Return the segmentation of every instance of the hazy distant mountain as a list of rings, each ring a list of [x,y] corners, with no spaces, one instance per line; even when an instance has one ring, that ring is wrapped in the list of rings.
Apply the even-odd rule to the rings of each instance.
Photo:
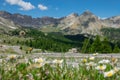
[[[62,32],[66,34],[78,34],[85,33],[97,35],[95,34],[101,34],[100,29],[104,27],[106,28],[107,27],[120,28],[120,16],[117,16],[105,19],[101,19],[92,13],[93,12],[87,11],[84,12],[80,15],[76,14],[78,13],[73,13],[67,16],[60,18],[47,17],[37,18],[32,18],[31,16],[23,15],[16,13],[18,14],[12,14],[8,12],[4,11],[0,11],[0,17],[3,17],[1,18],[0,19],[5,19],[5,21],[1,22],[0,26],[3,22],[4,22],[7,27],[9,27],[8,24],[9,23],[11,23],[11,20],[14,24],[15,27],[17,25],[15,24],[25,27],[33,27],[41,29],[42,31],[51,32]]]
[[[14,22],[19,25],[27,27],[39,27],[53,24],[55,25],[58,24],[59,20],[60,19],[57,19],[50,17],[34,18],[33,18],[30,16],[26,15],[22,15],[18,13],[14,14],[12,14],[8,12],[4,11],[0,11],[0,16],[6,19],[12,20]]]

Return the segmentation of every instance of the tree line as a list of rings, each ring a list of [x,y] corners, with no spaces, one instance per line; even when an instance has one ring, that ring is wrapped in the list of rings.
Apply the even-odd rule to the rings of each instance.
[[[107,38],[104,38],[104,40],[100,40],[100,36],[96,36],[95,40],[91,41],[89,39],[85,39],[83,43],[82,50],[83,53],[93,53],[97,52],[102,53],[120,53],[120,49],[118,43],[114,43],[110,42]]]
[[[100,36],[96,36],[95,39],[87,37],[83,37],[82,35],[76,35],[78,36],[72,35],[64,35],[59,33],[55,34],[57,33],[44,33],[38,30],[34,29],[28,29],[24,30],[26,32],[24,33],[22,29],[21,34],[23,34],[23,36],[19,36],[19,34],[20,30],[15,30],[11,32],[11,35],[14,36],[24,37],[25,39],[21,41],[22,40],[18,40],[17,39],[16,44],[25,45],[30,47],[42,49],[43,51],[48,50],[46,51],[61,52],[66,52],[70,49],[73,48],[77,48],[79,52],[86,53],[92,53],[96,52],[103,53],[119,53],[120,51],[120,44],[119,46],[120,42],[119,41],[117,42],[110,42],[112,41],[108,39],[110,38],[105,37],[103,41],[102,39],[101,41]],[[9,44],[13,41],[7,40],[9,41],[4,40],[5,43],[9,43]]]

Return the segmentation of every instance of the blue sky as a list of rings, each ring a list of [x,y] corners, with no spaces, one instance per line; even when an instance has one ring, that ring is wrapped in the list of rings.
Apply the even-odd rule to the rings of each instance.
[[[120,15],[120,0],[0,0],[0,10],[9,11],[7,12],[14,13],[19,13],[32,16],[33,17],[40,17],[44,16],[57,17],[61,17],[66,16],[70,14],[75,12],[76,13],[80,14],[87,10],[88,10],[92,12],[96,15],[102,18],[104,18],[114,16]]]

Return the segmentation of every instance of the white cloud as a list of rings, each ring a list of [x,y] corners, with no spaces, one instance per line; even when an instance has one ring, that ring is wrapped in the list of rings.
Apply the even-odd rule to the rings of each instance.
[[[22,1],[20,0],[7,0],[5,1],[12,5],[18,4],[18,2]]]
[[[17,5],[21,7],[20,10],[31,10],[35,8],[36,7],[29,2],[26,2],[22,0],[6,0],[6,2],[12,5]]]
[[[41,4],[39,4],[38,7],[40,10],[47,10],[48,8],[48,7]]]

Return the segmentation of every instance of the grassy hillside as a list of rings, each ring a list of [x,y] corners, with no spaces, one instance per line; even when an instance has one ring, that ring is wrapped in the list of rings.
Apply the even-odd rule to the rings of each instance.
[[[34,29],[30,29],[26,28],[27,29],[17,29],[10,32],[9,35],[5,35],[7,36],[2,39],[3,41],[3,43],[8,44],[17,45],[21,45],[21,46],[23,45],[31,47],[36,48],[42,49],[43,51],[47,50],[47,51],[62,52],[66,52],[70,49],[74,47],[78,48],[79,49],[81,48],[82,44],[82,43],[84,40],[83,38],[75,39],[77,40],[72,40],[72,36],[70,39],[69,37],[71,35],[64,35],[61,33],[56,32],[50,33],[44,33],[38,30]],[[25,31],[25,35],[24,36],[20,36],[20,34],[18,34],[22,31]]]

